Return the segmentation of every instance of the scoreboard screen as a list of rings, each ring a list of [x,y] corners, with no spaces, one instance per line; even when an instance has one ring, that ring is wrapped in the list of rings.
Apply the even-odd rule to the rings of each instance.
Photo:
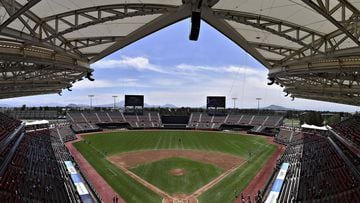
[[[207,108],[225,108],[226,101],[226,97],[224,96],[208,96],[207,99]]]
[[[125,95],[125,106],[144,106],[144,95]]]

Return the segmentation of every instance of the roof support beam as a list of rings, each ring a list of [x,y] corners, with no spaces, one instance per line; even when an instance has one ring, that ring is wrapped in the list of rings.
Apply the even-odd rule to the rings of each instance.
[[[273,44],[263,43],[251,42],[249,43],[255,47],[255,48],[270,52],[276,54],[283,56],[287,56],[297,51],[295,48],[287,47]]]
[[[345,13],[345,9],[344,8],[348,5],[341,2],[348,2],[344,0],[340,1],[339,1],[338,5],[333,7],[337,8],[338,9],[333,9],[329,8],[328,1],[329,0],[325,0],[325,5],[323,2],[324,0],[316,0],[317,4],[312,0],[302,0],[304,3],[316,11],[328,20],[344,33],[351,39],[359,46],[360,46],[359,36],[356,36],[348,30],[344,24],[347,19],[344,19],[346,15]],[[335,19],[335,17],[331,14],[333,14],[337,15],[336,10],[337,11],[338,10],[340,9],[341,15],[337,16],[340,16],[340,19]],[[354,17],[355,12],[350,18]],[[355,20],[360,16],[355,16],[357,17]],[[358,13],[355,14],[358,15]]]
[[[306,87],[290,86],[286,86],[288,87],[283,90],[291,92],[292,90],[296,90],[306,92],[323,93],[331,92],[337,94],[355,94],[360,93],[360,87],[358,86],[355,88],[350,88],[332,87],[315,87],[309,88],[305,86]]]
[[[298,92],[293,92],[295,93],[291,93],[291,95],[297,98],[309,99],[313,100],[324,101],[335,103],[351,105],[358,106],[360,105],[360,98],[358,97],[348,98],[350,97],[341,97],[337,96],[321,95],[312,93]]]
[[[329,14],[334,14],[338,9],[342,8],[341,13],[342,11],[342,19],[337,22],[341,24],[341,28],[330,33],[321,38],[318,39],[308,44],[309,46],[320,47],[325,47],[325,55],[319,56],[320,55],[315,53],[300,59],[303,61],[312,61],[315,55],[316,58],[322,57],[326,57],[331,58],[334,52],[341,51],[343,50],[339,48],[342,43],[344,43],[349,36],[350,38],[349,34],[357,39],[359,35],[355,33],[360,29],[356,22],[357,22],[360,14],[359,11],[345,0],[337,0],[342,2],[338,4],[332,9],[329,8],[329,5],[326,1],[325,4],[320,1],[322,0],[317,0],[318,4],[325,5],[321,7],[328,13],[325,15],[330,15],[331,18],[334,18]],[[274,66],[286,66],[290,63],[298,63],[300,60],[290,60],[297,56],[297,52],[282,59],[280,63]],[[345,13],[343,8],[347,8],[354,13],[349,19],[344,19]],[[304,46],[298,50],[298,53],[305,53],[309,48],[308,46]],[[342,32],[345,28],[348,32]],[[356,42],[360,40],[356,39],[355,44]],[[353,48],[358,48],[357,46]],[[332,42],[336,42],[335,44]]]
[[[50,35],[43,39],[43,41],[48,41],[63,35],[94,25],[126,18],[140,16],[156,14],[162,14],[174,11],[177,8],[174,6],[170,6],[154,4],[117,4],[113,5],[109,5],[93,7],[86,8],[63,13],[58,14],[53,16],[47,17],[43,19],[44,22],[55,21],[55,24],[59,24],[60,21],[71,26],[63,30],[58,30]],[[83,23],[79,23],[78,20],[80,16],[87,19],[87,21]],[[98,13],[98,16],[93,16],[94,11]],[[118,11],[120,10],[125,10],[122,12]]]
[[[191,14],[191,5],[187,4],[183,4],[185,5],[180,6],[176,11],[167,13],[160,16],[143,26],[131,33],[123,39],[118,40],[117,42],[100,53],[94,57],[90,60],[90,63],[93,63],[103,58],[117,50],[122,48],[140,39],[161,29],[182,20],[189,17]]]
[[[356,58],[330,59],[326,58],[322,58],[323,60],[320,59],[301,63],[293,64],[292,64],[288,66],[281,66],[273,68],[269,70],[269,74],[283,74],[287,75],[298,74],[302,73],[307,74],[314,72],[338,72],[347,71],[358,70],[358,69],[360,65],[360,60]]]
[[[39,47],[48,48],[49,50],[53,50],[58,53],[71,57],[71,58],[80,59],[80,57],[79,56],[72,53],[67,52],[66,50],[59,47],[48,42],[41,42],[39,38],[33,36],[8,27],[7,27],[0,31],[0,34],[10,37],[23,40],[27,44],[31,44]]]
[[[2,86],[5,85],[11,87],[11,85],[22,85],[26,86],[30,85],[47,84],[66,84],[66,82],[62,80],[48,80],[44,79],[46,80],[4,80],[0,81],[0,85]]]
[[[214,15],[219,18],[250,26],[260,30],[263,30],[298,44],[312,50],[313,53],[324,54],[324,52],[317,47],[312,45],[314,44],[312,42],[309,46],[305,41],[314,41],[320,38],[322,38],[325,36],[323,34],[316,31],[317,30],[312,30],[302,26],[282,20],[260,15],[251,13],[236,11],[218,10],[214,10]],[[299,35],[300,32],[307,33],[302,36]],[[302,53],[293,53],[298,55]],[[277,29],[274,28],[276,25]]]
[[[202,11],[202,18],[210,25],[226,36],[235,43],[241,47],[255,58],[266,67],[271,68],[271,66],[269,62],[249,43],[243,36],[227,23],[223,20],[216,17],[211,9],[207,8],[203,8]]]
[[[18,19],[20,20],[30,33],[30,36],[36,38],[35,42],[41,41],[42,35],[43,33],[47,35],[55,33],[55,29],[53,28],[45,22],[39,17],[35,14],[29,10],[25,10],[22,14],[27,17],[27,18],[26,22],[19,14]],[[23,6],[21,4],[14,0],[12,3],[13,9],[18,9],[19,11],[22,7]],[[60,36],[56,38],[56,39],[66,44],[66,39],[62,36]],[[76,55],[76,58],[80,58],[82,57],[80,52],[76,50],[75,50],[73,54]],[[57,47],[55,39],[49,42],[53,47]],[[9,5],[5,2],[4,6],[9,8]],[[34,28],[29,24],[35,24]],[[28,44],[32,44],[31,41],[27,41]],[[73,49],[72,45],[70,43],[69,47]],[[18,39],[22,39],[22,37],[17,37]],[[23,34],[25,32],[19,32]],[[0,30],[1,33],[3,31],[1,30]],[[31,23],[28,21],[32,21]]]
[[[277,67],[283,67],[297,65],[305,65],[310,63],[313,64],[317,62],[318,61],[330,61],[339,60],[339,58],[346,57],[355,57],[360,55],[360,47],[353,47],[355,48],[350,48],[346,49],[336,50],[326,54],[324,57],[324,55],[320,55],[304,56],[304,57],[297,60],[293,60],[284,62],[280,65]]]
[[[111,43],[121,39],[126,38],[123,36],[106,36],[102,37],[90,37],[78,38],[70,39],[66,42],[68,43],[72,43],[74,45],[75,49],[79,49],[86,48],[103,44]],[[61,47],[65,44],[60,44],[60,48]]]
[[[34,91],[22,92],[7,92],[1,93],[0,91],[0,99],[12,98],[16,97],[31,96],[37,95],[52,94],[60,93],[63,90],[50,90],[46,91],[42,90],[41,91],[33,90]]]
[[[5,0],[0,0],[1,4],[2,3],[9,14],[10,16],[7,20],[0,25],[0,31],[4,28],[11,23],[21,15],[25,13],[24,12],[28,11],[28,10],[42,0],[31,0],[26,4],[19,9],[14,13],[13,12],[12,14],[10,9],[7,9]]]

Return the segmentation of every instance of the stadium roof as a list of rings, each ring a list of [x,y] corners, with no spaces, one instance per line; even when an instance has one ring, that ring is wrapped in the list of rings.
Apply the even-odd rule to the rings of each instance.
[[[0,0],[0,98],[52,93],[60,93],[62,89],[71,87],[74,82],[85,77],[91,78],[92,70],[89,65],[122,48],[154,32],[191,16],[193,25],[191,33],[196,39],[197,23],[202,19],[236,43],[269,69],[270,84],[275,83],[284,87],[284,91],[295,97],[306,98],[355,105],[360,105],[360,56],[360,22],[360,2],[352,0],[276,0],[270,1],[256,0],[60,0]]]

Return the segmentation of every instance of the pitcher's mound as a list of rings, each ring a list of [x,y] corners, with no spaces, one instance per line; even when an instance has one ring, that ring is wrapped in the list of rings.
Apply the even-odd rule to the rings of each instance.
[[[186,174],[188,172],[184,169],[180,168],[174,168],[170,170],[170,174],[172,174],[174,176],[182,176]]]

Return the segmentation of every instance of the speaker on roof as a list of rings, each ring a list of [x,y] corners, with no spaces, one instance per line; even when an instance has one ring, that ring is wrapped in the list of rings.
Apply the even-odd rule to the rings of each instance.
[[[271,77],[268,77],[269,81],[270,80],[267,84],[269,85],[273,85],[275,82],[275,78]]]
[[[199,12],[192,12],[191,21],[192,25],[191,23],[191,29],[189,39],[193,41],[197,41],[199,36],[201,20],[201,13]]]
[[[93,81],[96,79],[92,78],[93,74],[90,72],[88,72],[86,76],[85,76],[88,80]]]

